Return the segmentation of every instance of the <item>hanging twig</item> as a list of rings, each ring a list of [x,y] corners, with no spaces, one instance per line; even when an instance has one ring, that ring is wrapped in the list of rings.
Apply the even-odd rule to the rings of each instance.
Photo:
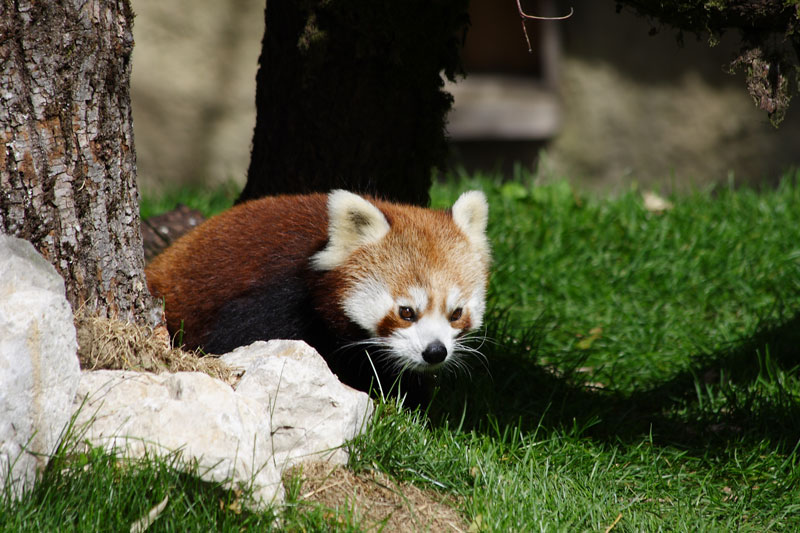
[[[522,27],[528,48],[529,53],[533,52],[526,26],[525,21],[529,19],[536,20],[564,20],[569,18],[573,15],[574,11],[573,7],[570,7],[570,11],[567,15],[554,17],[545,17],[525,14],[521,5],[521,0],[517,0],[518,11],[520,15]]]

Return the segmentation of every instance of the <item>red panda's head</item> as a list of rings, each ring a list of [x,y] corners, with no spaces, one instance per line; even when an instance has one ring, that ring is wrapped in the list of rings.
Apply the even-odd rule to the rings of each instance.
[[[483,192],[472,191],[462,194],[448,212],[368,200],[352,193],[338,190],[328,196],[328,242],[325,248],[312,257],[312,268],[335,273],[339,280],[336,299],[342,313],[372,336],[367,342],[380,347],[398,368],[433,371],[452,361],[462,347],[460,340],[464,334],[481,326],[485,309],[485,295],[490,257],[486,228],[488,217],[488,205]]]

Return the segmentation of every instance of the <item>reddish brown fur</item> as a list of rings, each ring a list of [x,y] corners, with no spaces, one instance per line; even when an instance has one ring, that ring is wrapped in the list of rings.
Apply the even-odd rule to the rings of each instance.
[[[328,224],[327,195],[315,194],[306,196],[284,196],[263,198],[237,206],[209,220],[176,242],[147,267],[148,286],[154,295],[164,299],[169,331],[174,334],[183,327],[183,343],[190,348],[201,346],[222,305],[294,270],[304,275],[314,296],[315,309],[332,329],[341,332],[352,331],[353,326],[342,311],[342,299],[359,273],[379,272],[396,297],[413,286],[424,287],[432,295],[453,284],[466,289],[481,286],[485,281],[488,269],[488,257],[480,257],[447,212],[371,200],[385,215],[392,229],[379,243],[356,250],[341,267],[325,272],[312,272],[309,267],[309,259],[326,245]],[[382,329],[405,327],[408,323],[388,317]],[[455,327],[468,329],[472,321],[466,309]],[[442,302],[445,298],[440,294],[433,300]]]
[[[210,219],[177,241],[149,265],[146,272],[148,285],[153,296],[164,299],[169,332],[174,334],[183,327],[183,342],[190,348],[202,346],[203,336],[220,305],[248,291],[261,282],[306,262],[309,257],[323,246],[327,239],[327,195],[318,194],[300,197],[283,196],[266,198],[242,204]]]
[[[445,295],[440,292],[453,285],[464,288],[477,287],[485,283],[488,273],[489,258],[477,255],[466,237],[454,222],[449,212],[381,202],[374,202],[384,214],[389,222],[391,229],[380,243],[357,250],[349,259],[343,268],[345,280],[348,274],[355,275],[360,272],[380,271],[382,280],[388,284],[394,297],[405,295],[408,288],[416,286],[425,288],[432,300],[442,302],[442,308],[436,311],[446,314],[451,311],[444,308]],[[387,316],[379,329],[387,332],[397,328],[407,327],[409,323],[395,316]],[[454,327],[469,329],[471,321],[466,309],[463,316],[454,323]],[[346,281],[341,288],[346,290]]]

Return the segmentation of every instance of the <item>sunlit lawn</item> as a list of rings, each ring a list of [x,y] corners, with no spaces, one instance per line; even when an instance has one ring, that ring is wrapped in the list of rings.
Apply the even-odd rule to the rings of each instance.
[[[648,212],[637,189],[617,196],[594,197],[574,190],[564,182],[535,185],[532,177],[505,183],[486,177],[453,178],[432,188],[434,206],[449,206],[462,189],[479,188],[487,192],[491,207],[490,234],[494,251],[487,339],[480,344],[486,360],[472,359],[471,373],[445,377],[429,414],[411,413],[383,404],[369,433],[353,442],[352,469],[379,468],[392,476],[452,495],[474,531],[606,531],[785,531],[800,531],[800,184],[800,174],[786,176],[779,188],[759,191],[718,188],[668,198],[674,208],[661,212]],[[67,459],[21,502],[0,507],[0,530],[124,529],[170,493],[170,504],[150,530],[261,530],[271,523],[269,516],[253,515],[230,503],[236,496],[171,470],[169,460],[127,467],[101,453]],[[349,529],[352,522],[337,520],[337,511],[319,513],[301,505],[290,507],[281,528],[301,530]],[[183,201],[205,210],[218,210],[233,198],[229,190],[222,199],[184,193]],[[145,215],[170,207],[170,197],[143,201]]]

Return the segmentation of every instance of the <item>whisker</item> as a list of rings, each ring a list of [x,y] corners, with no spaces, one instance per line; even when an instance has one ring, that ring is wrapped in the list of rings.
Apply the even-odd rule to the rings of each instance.
[[[353,364],[359,366],[358,370],[372,374],[379,373],[384,379],[388,375],[398,377],[406,373],[437,373],[453,377],[465,376],[471,381],[476,365],[474,361],[491,377],[488,359],[481,351],[486,345],[498,345],[499,343],[486,335],[486,328],[473,331],[463,332],[453,340],[450,355],[443,364],[434,370],[428,365],[397,352],[394,344],[388,337],[374,337],[349,341],[339,346],[333,353],[352,352]],[[396,383],[384,383],[384,389],[388,391],[395,387]],[[368,357],[359,357],[359,349],[367,353]],[[374,368],[377,362],[379,368]],[[368,370],[367,365],[373,366]]]
[[[457,348],[459,353],[462,357],[455,358],[453,362],[454,364],[458,364],[467,369],[467,374],[471,377],[470,367],[467,361],[468,358],[474,358],[483,368],[487,374],[491,376],[491,370],[486,356],[476,348],[461,345],[460,343],[457,343],[454,352]]]

